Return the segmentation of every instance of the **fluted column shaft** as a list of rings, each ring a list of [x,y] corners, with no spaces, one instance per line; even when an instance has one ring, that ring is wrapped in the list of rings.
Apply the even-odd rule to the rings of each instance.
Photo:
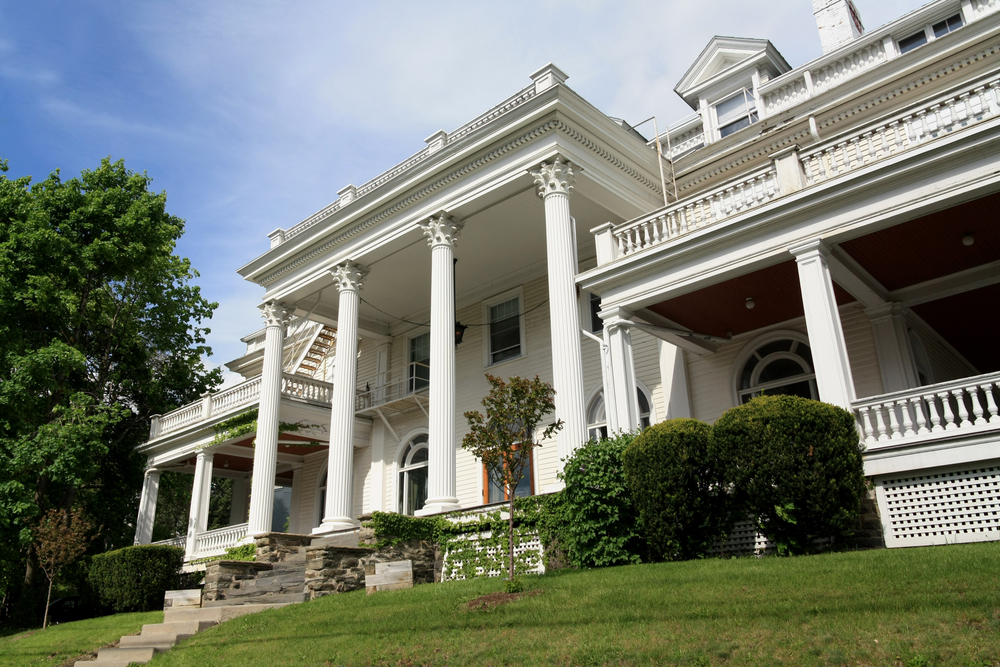
[[[255,445],[248,526],[248,537],[271,531],[273,514],[274,490],[279,432],[281,387],[283,364],[282,360],[285,332],[290,313],[283,305],[270,302],[261,308],[265,326],[265,342]]]
[[[203,523],[201,515],[205,506],[204,499],[206,488],[206,478],[210,483],[213,455],[209,452],[204,450],[197,452],[195,470],[192,488],[185,555],[188,559],[193,558],[196,552],[196,543],[198,532],[204,532]]]
[[[136,526],[135,545],[149,544],[151,541],[153,526],[155,519],[156,506],[158,494],[158,487],[160,476],[160,471],[151,468],[146,470],[144,477]]]
[[[820,400],[850,410],[855,396],[854,385],[841,322],[827,260],[829,249],[821,240],[816,239],[789,248],[796,260],[808,334]]]
[[[421,224],[432,253],[431,287],[430,358],[428,460],[428,499],[419,514],[423,515],[459,509],[456,491],[456,456],[455,421],[456,403],[455,380],[455,329],[454,246],[463,224],[442,212]]]
[[[322,524],[312,532],[319,533],[355,528],[357,524],[353,517],[353,483],[354,400],[356,395],[357,373],[359,291],[368,272],[354,262],[346,262],[332,269],[334,282],[339,291],[338,324],[331,407],[332,411],[327,479],[326,504]]]
[[[575,277],[578,268],[573,220],[570,214],[569,196],[575,182],[573,165],[557,156],[551,163],[543,163],[539,170],[532,172],[540,197],[544,199],[552,356],[556,417],[564,422],[564,427],[558,435],[558,454],[560,459],[567,457],[587,439],[582,364],[580,345],[580,329]]]

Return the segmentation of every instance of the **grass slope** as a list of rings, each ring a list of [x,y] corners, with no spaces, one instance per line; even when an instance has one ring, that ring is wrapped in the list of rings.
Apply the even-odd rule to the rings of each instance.
[[[0,638],[0,667],[40,665],[56,667],[66,664],[71,665],[74,659],[120,639],[123,635],[139,633],[143,624],[163,622],[163,611],[123,614],[50,626],[44,630],[36,629]]]
[[[152,662],[153,667],[223,665],[243,667],[285,665],[775,665],[898,665],[903,667],[1000,665],[1000,543],[831,554],[807,557],[694,561],[555,573],[526,579],[527,586],[544,592],[488,611],[468,611],[466,602],[501,588],[500,581],[483,579],[429,586],[368,596],[361,592],[332,596],[270,612],[237,619],[192,638]]]

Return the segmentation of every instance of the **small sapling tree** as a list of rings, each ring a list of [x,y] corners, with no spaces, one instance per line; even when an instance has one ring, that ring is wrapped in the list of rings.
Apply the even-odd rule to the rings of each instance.
[[[486,374],[491,390],[482,402],[486,415],[474,410],[464,413],[471,430],[463,439],[461,446],[482,461],[492,481],[505,490],[509,504],[508,535],[509,580],[514,585],[514,501],[517,487],[530,464],[532,449],[541,446],[534,441],[535,427],[548,414],[554,411],[554,388],[537,377],[529,380],[512,375],[506,382],[501,378]],[[562,420],[557,420],[543,431],[541,438],[546,439],[562,428]]]
[[[43,619],[43,630],[47,625],[48,610],[51,602],[51,594],[55,578],[62,569],[73,562],[84,553],[93,538],[88,536],[91,526],[78,508],[71,511],[50,509],[41,519],[35,530],[35,547],[40,565],[49,580],[45,612]]]

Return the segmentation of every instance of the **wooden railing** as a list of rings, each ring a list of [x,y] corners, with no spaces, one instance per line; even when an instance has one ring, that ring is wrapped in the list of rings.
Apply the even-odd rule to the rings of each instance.
[[[852,406],[861,436],[868,450],[912,444],[928,440],[970,435],[986,431],[1000,431],[1000,373],[992,373],[883,395],[854,402]]]

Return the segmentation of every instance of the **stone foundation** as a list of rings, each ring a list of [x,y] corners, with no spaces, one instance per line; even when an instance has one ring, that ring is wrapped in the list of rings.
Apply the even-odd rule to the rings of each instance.
[[[389,547],[384,547],[378,550],[371,547],[316,546],[306,548],[306,561],[305,584],[307,600],[335,593],[342,593],[365,588],[365,575],[375,573],[375,564],[405,560],[413,562],[413,585],[436,582],[440,580],[440,569],[436,565],[435,547],[431,543],[412,540]]]
[[[255,578],[258,572],[272,569],[271,564],[249,561],[211,561],[206,564],[202,601],[213,601],[225,599],[224,590],[240,588],[240,582],[244,580],[251,580]]]
[[[256,552],[255,558],[257,562],[267,562],[271,563],[284,561],[289,556],[299,554],[299,547],[308,547],[313,539],[312,535],[271,532],[259,535],[255,538]]]

